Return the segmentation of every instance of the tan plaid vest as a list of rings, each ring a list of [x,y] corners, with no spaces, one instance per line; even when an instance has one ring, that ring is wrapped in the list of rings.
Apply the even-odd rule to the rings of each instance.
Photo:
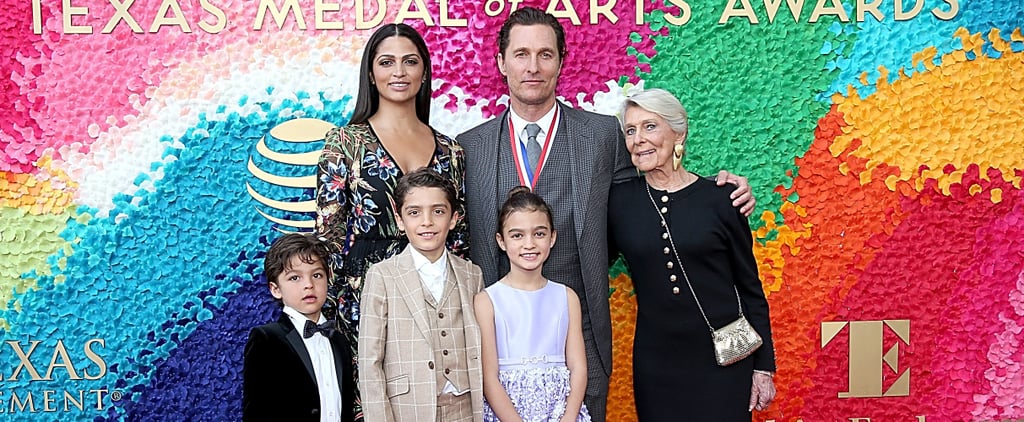
[[[432,314],[428,320],[431,329],[430,336],[434,351],[434,366],[437,383],[437,390],[439,395],[447,382],[451,382],[457,391],[465,391],[469,389],[469,382],[468,365],[462,308],[459,293],[455,286],[455,275],[449,265],[447,277],[441,298],[440,303],[436,302],[427,289],[423,289],[424,298]]]

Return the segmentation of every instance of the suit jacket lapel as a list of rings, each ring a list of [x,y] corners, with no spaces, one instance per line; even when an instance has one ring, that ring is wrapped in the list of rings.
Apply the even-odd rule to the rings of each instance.
[[[592,182],[594,162],[597,152],[591,140],[594,138],[592,129],[587,126],[582,116],[570,108],[559,103],[560,110],[562,117],[556,137],[557,142],[564,142],[569,144],[572,152],[566,159],[568,160],[572,177],[572,189],[574,201],[572,210],[577,241],[581,239],[586,220],[586,213],[589,207],[589,197]]]
[[[410,311],[412,317],[417,327],[427,340],[429,341],[430,326],[427,320],[427,305],[424,299],[424,291],[410,251],[411,245],[407,245],[405,250],[399,254],[396,264],[398,268],[400,276],[396,281],[398,290]]]
[[[456,289],[462,308],[466,328],[468,329],[477,324],[473,307],[475,296],[479,292],[471,290],[469,281],[462,279],[461,274],[469,274],[467,262],[449,258],[449,262],[451,267],[450,271],[454,276],[455,284],[454,288]],[[471,346],[471,339],[479,339],[479,333],[468,333],[467,331],[466,336],[467,347]]]
[[[284,326],[285,333],[285,337],[288,343],[293,349],[302,362],[314,384],[316,383],[316,378],[312,363],[307,349],[300,333],[296,330],[294,325],[290,318],[286,313],[282,312],[278,322]]]

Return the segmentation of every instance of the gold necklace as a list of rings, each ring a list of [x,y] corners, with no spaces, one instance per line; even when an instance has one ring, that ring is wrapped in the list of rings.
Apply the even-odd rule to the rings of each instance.
[[[697,176],[687,171],[683,174],[682,180],[678,187],[671,187],[663,188],[656,186],[648,179],[647,181],[647,185],[651,186],[658,190],[660,190],[671,193],[681,190],[696,181]],[[691,175],[694,178],[690,179]]]

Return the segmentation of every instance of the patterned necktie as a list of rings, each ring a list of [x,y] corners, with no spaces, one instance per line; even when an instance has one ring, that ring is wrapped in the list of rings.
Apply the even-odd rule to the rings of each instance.
[[[537,135],[540,133],[541,129],[536,123],[528,123],[525,128],[528,136],[526,144],[528,162],[532,171],[536,172],[541,153],[541,147],[537,139]]]
[[[334,320],[329,320],[321,324],[317,324],[310,320],[306,320],[303,332],[303,338],[310,338],[319,331],[324,337],[329,337],[334,331]]]

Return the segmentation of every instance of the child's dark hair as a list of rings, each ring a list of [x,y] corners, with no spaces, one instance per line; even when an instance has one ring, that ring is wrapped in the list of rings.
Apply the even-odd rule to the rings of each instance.
[[[505,201],[500,210],[497,225],[497,234],[502,234],[504,227],[504,223],[512,212],[523,211],[523,212],[540,211],[546,214],[551,230],[554,230],[553,218],[551,210],[547,203],[538,195],[531,191],[531,189],[525,186],[517,186],[510,190]]]
[[[325,244],[311,234],[305,233],[289,233],[275,240],[266,254],[264,261],[264,272],[268,283],[278,283],[278,276],[290,268],[292,257],[298,257],[304,263],[311,264],[319,260],[330,279],[329,252]]]
[[[455,186],[450,180],[442,176],[434,170],[428,167],[423,167],[404,175],[400,178],[394,191],[395,210],[400,214],[407,195],[410,190],[414,188],[437,188],[442,190],[445,194],[451,208],[454,211],[461,209]]]

